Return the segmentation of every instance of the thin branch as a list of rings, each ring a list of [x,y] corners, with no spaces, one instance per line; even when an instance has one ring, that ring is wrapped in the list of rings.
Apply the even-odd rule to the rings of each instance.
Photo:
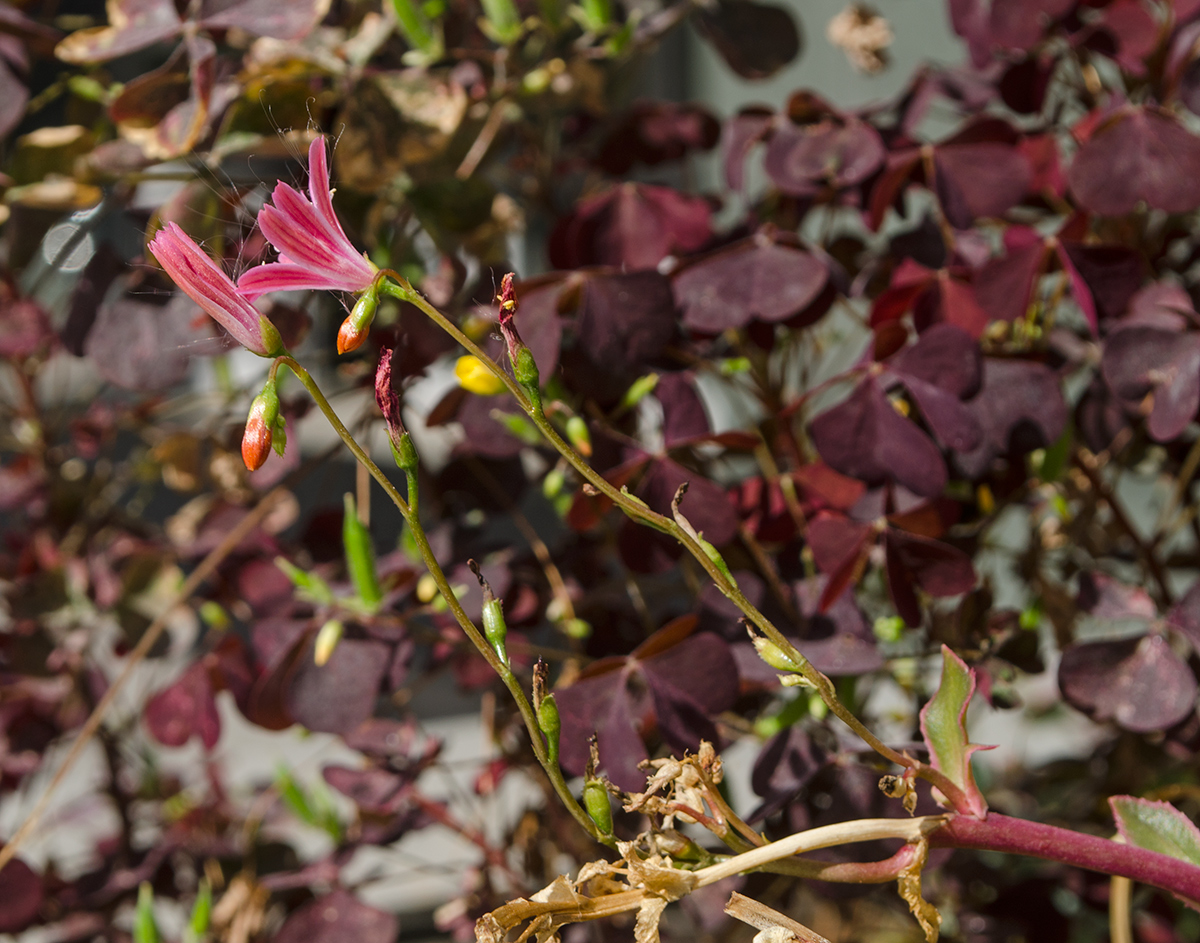
[[[1165,571],[1152,546],[1144,540],[1116,497],[1114,491],[1104,479],[1101,473],[1101,465],[1097,457],[1084,447],[1079,447],[1075,454],[1076,463],[1094,489],[1109,507],[1117,524],[1124,530],[1134,544],[1148,571],[1157,586],[1162,606],[1167,607],[1171,604],[1173,596],[1167,580]]]

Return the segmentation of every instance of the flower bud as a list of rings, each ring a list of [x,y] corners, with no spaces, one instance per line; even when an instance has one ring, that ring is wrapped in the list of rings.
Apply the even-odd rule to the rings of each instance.
[[[613,825],[611,803],[608,791],[600,780],[593,779],[585,782],[582,795],[584,808],[595,825],[603,836],[610,836],[613,831]]]
[[[363,344],[367,337],[377,309],[379,288],[377,280],[370,285],[357,300],[350,314],[343,322],[338,332],[337,343],[338,354],[342,354],[353,351]]]
[[[345,628],[340,620],[330,619],[322,625],[315,640],[313,661],[318,668],[326,665],[331,657],[343,634]]]
[[[268,381],[259,395],[253,400],[249,411],[242,442],[242,454],[245,465],[251,471],[255,471],[265,463],[272,446],[273,437],[278,427],[282,425],[279,413],[280,405],[279,399],[273,379]]]
[[[533,700],[539,728],[546,739],[548,760],[557,767],[559,761],[559,744],[561,728],[561,721],[554,694],[546,691],[548,668],[540,658],[534,670]]]
[[[589,739],[589,756],[585,771],[585,782],[582,793],[582,802],[587,813],[602,835],[609,836],[613,831],[611,803],[608,792],[603,783],[596,775],[596,770],[599,765],[597,734],[593,734]]]
[[[573,415],[567,420],[566,431],[568,439],[578,453],[588,459],[592,454],[592,447],[589,430],[586,421],[578,415]]]
[[[455,374],[461,386],[470,392],[486,396],[496,395],[504,391],[505,387],[503,380],[493,374],[483,362],[473,355],[465,355],[458,359],[455,366]]]
[[[509,662],[506,650],[506,641],[507,629],[501,601],[496,598],[488,582],[483,576],[478,564],[473,560],[468,560],[468,565],[479,581],[483,595],[482,617],[484,636],[506,668]]]

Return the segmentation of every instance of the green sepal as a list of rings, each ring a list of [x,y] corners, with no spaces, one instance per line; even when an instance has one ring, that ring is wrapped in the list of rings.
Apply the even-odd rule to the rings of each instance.
[[[259,320],[260,334],[266,353],[261,355],[266,357],[273,358],[280,356],[286,353],[282,338],[278,330],[266,316],[260,315]]]
[[[419,458],[409,432],[403,432],[400,437],[399,444],[394,451],[394,457],[398,467],[406,472],[415,472],[419,466]]]
[[[277,415],[272,426],[272,438],[271,442],[272,448],[281,458],[284,454],[287,441],[286,421],[283,415]]]
[[[377,607],[383,598],[377,577],[373,544],[369,532],[358,519],[353,496],[346,492],[344,500],[343,536],[345,558],[351,582],[359,599],[370,609]]]

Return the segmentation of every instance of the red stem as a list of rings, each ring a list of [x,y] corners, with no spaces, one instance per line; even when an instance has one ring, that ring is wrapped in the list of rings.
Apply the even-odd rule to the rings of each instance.
[[[1033,856],[1108,874],[1126,877],[1138,882],[1162,888],[1194,902],[1200,901],[1200,867],[1170,856],[1095,836],[1045,824],[989,813],[984,821],[968,815],[952,815],[944,827],[930,835],[930,845],[989,850]]]

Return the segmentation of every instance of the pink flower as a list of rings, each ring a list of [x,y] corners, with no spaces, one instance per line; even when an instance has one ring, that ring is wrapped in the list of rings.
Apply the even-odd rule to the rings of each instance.
[[[223,327],[238,343],[260,356],[273,357],[284,352],[282,339],[273,324],[254,307],[219,266],[174,222],[170,222],[155,237],[149,246],[151,252],[178,286]]]
[[[259,228],[280,254],[279,261],[250,269],[239,280],[239,290],[252,299],[273,290],[306,289],[342,290],[358,294],[367,289],[375,279],[376,269],[350,242],[334,213],[324,139],[319,137],[312,142],[309,152],[309,200],[287,183],[279,182],[272,195],[273,205],[265,205],[258,215]]]

